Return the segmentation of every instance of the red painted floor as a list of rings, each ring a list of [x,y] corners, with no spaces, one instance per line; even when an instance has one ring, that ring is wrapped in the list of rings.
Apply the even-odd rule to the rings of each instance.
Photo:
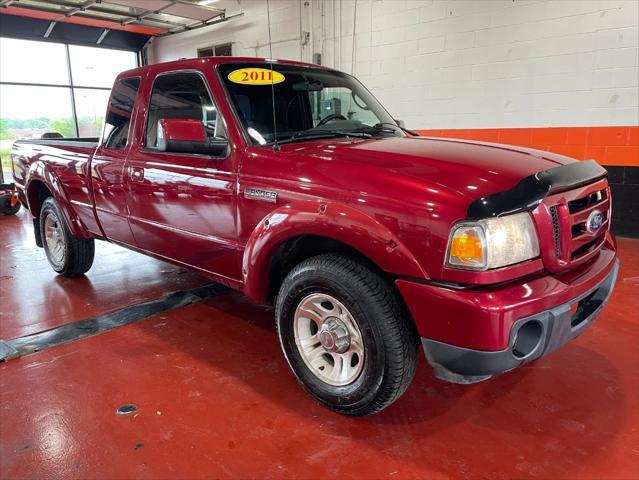
[[[0,314],[3,318],[0,324],[0,338],[5,340],[34,333],[66,323],[124,307],[131,303],[139,303],[159,297],[165,292],[191,288],[211,281],[200,276],[171,265],[157,261],[106,242],[96,242],[96,257],[92,268],[84,278],[68,279],[58,276],[48,265],[44,251],[35,246],[32,224],[28,213],[23,209],[15,216],[0,216]]]
[[[297,385],[281,356],[270,311],[253,305],[234,292],[85,339],[0,364],[0,479],[29,478],[397,478],[590,478],[639,479],[639,241],[620,239],[622,266],[616,291],[603,316],[584,335],[547,358],[484,383],[472,386],[451,385],[434,380],[423,358],[414,381],[405,396],[378,416],[360,419],[342,417],[316,405]],[[167,267],[152,260],[103,245],[97,251],[110,251],[112,260],[98,263],[85,279],[61,282],[48,272],[40,253],[24,236],[26,216],[12,222],[0,218],[3,272],[1,307],[3,331],[17,333],[75,319],[143,297],[183,287],[178,276],[161,273]],[[116,416],[116,407],[133,402],[140,408],[133,416]],[[9,288],[5,271],[21,289]],[[37,289],[58,293],[44,296]]]

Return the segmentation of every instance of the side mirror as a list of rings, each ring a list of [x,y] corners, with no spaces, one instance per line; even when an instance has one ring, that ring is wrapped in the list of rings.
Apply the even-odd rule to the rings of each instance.
[[[164,152],[205,154],[209,155],[222,156],[226,154],[229,144],[228,140],[224,139],[209,139],[206,134],[204,127],[201,121],[192,119],[160,119],[158,123],[157,140],[157,149]]]
[[[403,120],[395,119],[394,118],[395,123],[401,128],[403,129],[407,127],[405,127],[405,122]]]

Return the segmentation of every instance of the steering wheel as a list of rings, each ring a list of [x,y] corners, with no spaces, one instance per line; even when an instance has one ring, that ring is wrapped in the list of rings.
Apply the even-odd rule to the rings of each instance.
[[[322,126],[334,120],[347,120],[347,118],[340,114],[332,114],[324,118],[319,122],[318,122],[317,126]]]

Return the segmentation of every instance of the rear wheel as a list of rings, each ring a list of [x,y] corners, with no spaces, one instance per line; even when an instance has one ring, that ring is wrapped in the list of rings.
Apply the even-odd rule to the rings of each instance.
[[[321,403],[340,413],[360,416],[378,412],[398,399],[407,388],[414,374],[418,355],[418,337],[410,320],[403,313],[396,294],[379,274],[347,256],[328,254],[308,259],[293,269],[284,280],[277,299],[276,312],[279,338],[286,358],[295,376],[305,390]]]
[[[72,235],[64,219],[54,198],[50,197],[44,201],[40,214],[40,229],[43,246],[49,262],[53,269],[62,276],[71,277],[79,276],[87,272],[92,265],[94,258],[94,240],[80,238]]]

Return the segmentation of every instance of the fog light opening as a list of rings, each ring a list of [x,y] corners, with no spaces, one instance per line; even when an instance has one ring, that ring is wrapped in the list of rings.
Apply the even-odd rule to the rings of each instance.
[[[520,327],[516,334],[515,340],[512,349],[513,355],[519,359],[523,359],[530,355],[535,350],[541,339],[542,331],[542,327],[541,323],[535,320],[527,322]]]

